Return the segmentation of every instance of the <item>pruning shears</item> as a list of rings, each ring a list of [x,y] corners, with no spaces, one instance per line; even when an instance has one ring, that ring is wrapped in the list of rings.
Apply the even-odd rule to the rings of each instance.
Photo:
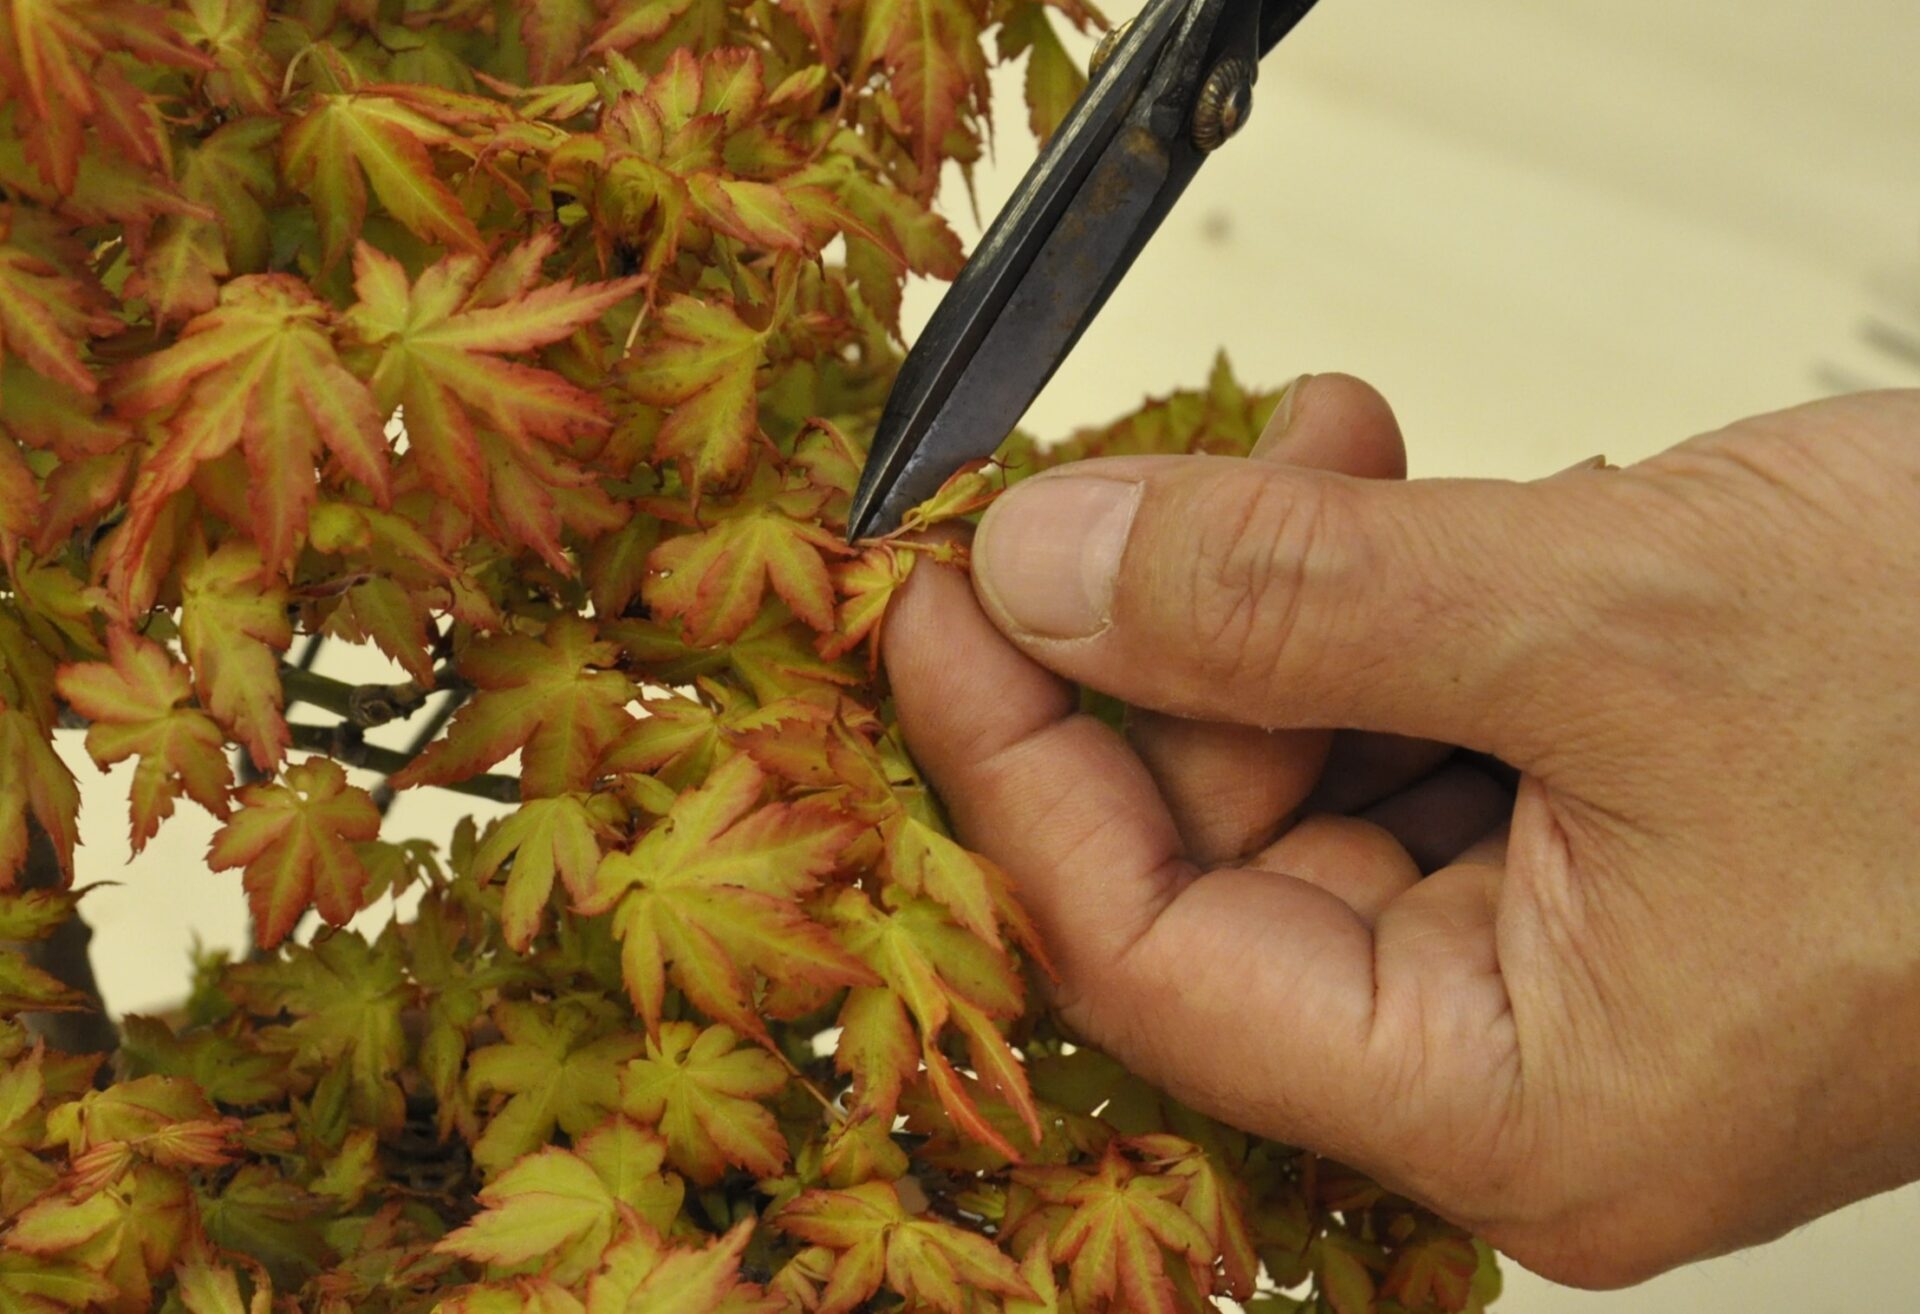
[[[882,414],[849,516],[848,541],[887,533],[963,465],[992,455],[1078,340],[1205,160],[1247,120],[1259,62],[1304,17],[1315,0],[1151,0],[1137,16],[1107,34],[1094,55],[1090,83],[992,224],[905,359]]]

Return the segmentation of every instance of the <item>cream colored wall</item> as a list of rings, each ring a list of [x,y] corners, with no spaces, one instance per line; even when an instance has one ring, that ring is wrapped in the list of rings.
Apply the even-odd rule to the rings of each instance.
[[[1303,370],[1346,370],[1371,379],[1396,403],[1419,474],[1541,475],[1598,452],[1629,461],[1730,418],[1804,399],[1821,389],[1821,367],[1895,382],[1900,371],[1857,345],[1856,327],[1920,262],[1920,13],[1913,0],[1535,0],[1328,0],[1265,66],[1251,125],[1210,165],[1028,420],[1034,431],[1055,435],[1202,376],[1222,343],[1247,379],[1276,384]],[[1501,1308],[1516,1314],[1879,1314],[1920,1309],[1920,1190],[1910,1189],[1838,1214],[1772,1246],[1678,1273],[1626,1294],[1569,1293],[1516,1273]],[[103,983],[116,1008],[153,1007],[176,994],[190,937],[236,947],[245,926],[235,878],[203,868],[210,823],[189,804],[131,869],[124,862],[125,773],[103,780],[70,741],[68,757],[87,786],[82,879],[124,882],[89,898]],[[1018,116],[1003,116],[998,161],[978,176],[982,209],[996,208],[1032,155]],[[455,809],[447,796],[421,795],[395,808],[391,831],[443,836]],[[910,304],[924,317],[936,292],[923,288]]]

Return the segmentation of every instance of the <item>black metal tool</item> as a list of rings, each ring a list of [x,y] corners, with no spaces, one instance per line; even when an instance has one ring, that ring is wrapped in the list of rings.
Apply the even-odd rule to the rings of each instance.
[[[1088,87],[991,226],[904,361],[885,408],[851,509],[849,541],[886,532],[965,463],[992,455],[1075,344],[1207,157],[1245,122],[1260,59],[1305,16],[1315,0],[1150,0],[1145,9],[1102,41]]]

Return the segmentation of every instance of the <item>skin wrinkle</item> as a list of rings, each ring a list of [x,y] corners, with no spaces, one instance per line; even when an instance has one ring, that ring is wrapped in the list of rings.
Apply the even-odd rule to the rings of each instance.
[[[1625,471],[1579,472],[1537,486],[1461,481],[1392,488],[1229,461],[1121,458],[1102,468],[1143,488],[1113,625],[1095,642],[1059,644],[991,631],[952,572],[916,571],[887,635],[903,727],[968,840],[995,856],[1030,903],[1103,1045],[1201,1110],[1348,1161],[1470,1227],[1525,1265],[1573,1285],[1608,1287],[1770,1236],[1843,1202],[1920,1175],[1920,877],[1913,843],[1920,812],[1920,682],[1910,678],[1920,627],[1920,481],[1920,393],[1821,404],[1736,426]],[[1160,712],[1220,718],[1123,740],[1056,732],[969,805],[951,743],[984,744],[974,720],[1035,736],[1034,716],[1065,695],[1046,668]],[[1321,375],[1303,386],[1286,447],[1324,455],[1398,442],[1385,405],[1352,381]],[[1471,837],[1421,736],[1470,741],[1527,771],[1507,822]],[[1251,867],[1216,868],[1170,889],[1165,864],[1217,805],[1243,835],[1285,827]],[[1316,518],[1306,568],[1280,571],[1289,500],[1225,485],[1238,479],[1351,506]],[[1227,726],[1291,721],[1399,733],[1236,737]],[[1391,822],[1388,836],[1315,819],[1330,798]],[[1208,786],[1223,770],[1272,773],[1246,793]],[[1407,879],[1411,852],[1448,864],[1424,882]],[[1364,586],[1318,564],[1364,560]],[[1240,652],[1205,653],[1199,619]],[[1276,630],[1266,607],[1298,613]],[[1759,444],[1727,462],[1718,447]],[[928,665],[928,645],[960,654]]]
[[[1252,481],[1224,507],[1209,504],[1216,496],[1188,509],[1176,497],[1168,514],[1179,515],[1195,528],[1190,568],[1196,578],[1181,579],[1170,569],[1158,582],[1163,590],[1185,594],[1192,640],[1209,659],[1219,679],[1238,688],[1267,680],[1278,654],[1296,650],[1302,639],[1300,606],[1308,574],[1328,568],[1318,528],[1326,506],[1312,484],[1261,479]]]

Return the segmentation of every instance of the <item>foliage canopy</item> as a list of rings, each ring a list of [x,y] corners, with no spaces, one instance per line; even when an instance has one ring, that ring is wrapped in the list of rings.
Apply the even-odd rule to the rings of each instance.
[[[1063,1034],[1034,989],[1045,959],[1003,875],[956,843],[895,732],[872,653],[891,596],[932,546],[840,543],[853,478],[898,357],[901,288],[909,275],[952,277],[962,245],[931,204],[943,165],[981,155],[991,59],[1024,58],[1031,127],[1049,132],[1082,85],[1057,30],[1102,21],[1071,0],[251,0],[20,0],[0,8],[0,932],[0,1127],[0,1310],[602,1312],[931,1310],[951,1314],[1197,1310],[1224,1294],[1263,1310],[1458,1311],[1485,1303],[1492,1270],[1468,1238],[1335,1166],[1201,1119]],[[76,785],[50,745],[64,724],[102,766],[131,760],[130,837],[137,850],[187,801],[222,820],[207,859],[245,884],[258,950],[247,962],[206,961],[178,1017],[122,1019],[117,1054],[70,1053],[46,1042],[47,1017],[91,1003],[34,952],[75,916]],[[966,473],[912,519],[913,528],[975,512],[1003,479],[1073,454],[1246,448],[1270,406],[1219,367],[1211,381],[1045,455],[1016,438],[1001,467]],[[433,844],[382,832],[392,791],[432,787],[514,804]],[[312,662],[319,638],[384,653],[399,682],[349,686]],[[365,730],[398,717],[421,726],[411,752],[373,746]],[[369,934],[345,924],[388,893],[412,910]]]

